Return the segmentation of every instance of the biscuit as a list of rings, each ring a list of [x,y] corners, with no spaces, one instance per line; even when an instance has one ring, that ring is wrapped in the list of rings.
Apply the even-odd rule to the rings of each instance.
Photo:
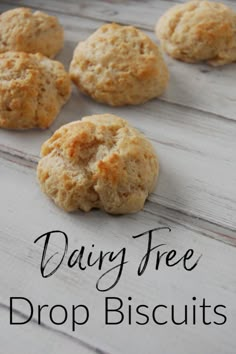
[[[160,41],[164,51],[174,58],[187,62],[206,61],[213,66],[222,65],[236,61],[236,14],[228,7],[223,4],[207,1],[195,0],[183,4],[177,5],[171,8],[161,17],[156,26],[156,34]]]
[[[0,15],[0,53],[11,51],[19,51],[31,53],[35,53],[39,52],[51,58],[57,54],[63,46],[64,42],[64,31],[57,18],[49,15],[43,12],[37,11],[33,13],[29,8],[17,8],[5,12]]]
[[[37,175],[43,192],[47,194],[58,206],[69,212],[79,209],[87,212],[94,208],[102,209],[109,213],[114,214],[134,213],[142,209],[147,196],[154,190],[159,169],[157,157],[151,143],[139,132],[128,124],[125,120],[110,114],[88,116],[79,121],[73,122],[63,126],[55,132],[53,136],[43,144],[41,151],[41,159],[38,164]]]
[[[114,23],[104,25],[101,27],[86,40],[79,43],[74,52],[73,59],[70,66],[70,74],[73,81],[83,93],[91,96],[94,100],[114,106],[119,106],[131,104],[139,104],[161,95],[164,91],[167,85],[169,76],[167,67],[157,46],[152,40],[139,30],[130,26],[122,26]]]
[[[48,128],[55,119],[61,108],[68,99],[71,91],[71,84],[69,76],[64,69],[63,65],[40,54],[31,54],[19,52],[8,52],[0,54],[0,127],[10,129],[27,129],[36,127],[43,128]]]

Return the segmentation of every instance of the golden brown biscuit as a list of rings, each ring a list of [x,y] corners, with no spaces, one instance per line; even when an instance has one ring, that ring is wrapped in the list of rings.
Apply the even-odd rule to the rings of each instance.
[[[46,56],[53,58],[63,46],[64,42],[64,31],[57,18],[39,11],[33,12],[27,8],[17,8],[5,12],[0,15],[0,53],[11,51],[19,51],[31,53],[35,53],[39,52]]]
[[[43,144],[41,151],[42,158],[38,164],[37,173],[42,190],[60,207],[67,211],[73,211],[77,209],[88,211],[94,208],[99,208],[113,214],[120,214],[136,212],[143,208],[144,203],[149,194],[154,189],[159,169],[157,157],[151,143],[139,132],[128,124],[125,120],[110,114],[88,116],[79,121],[70,123],[57,130],[51,138]]]
[[[163,93],[167,85],[169,76],[167,67],[157,46],[152,40],[139,30],[130,26],[122,26],[113,23],[104,25],[101,27],[85,41],[79,43],[75,50],[70,69],[71,78],[81,91],[96,100],[114,106],[119,106],[129,104],[139,104],[153,98],[157,97]]]
[[[71,85],[69,76],[64,69],[63,65],[40,54],[31,54],[19,52],[8,52],[0,54],[0,127],[10,129],[27,129],[36,127],[43,128],[49,127],[56,117],[64,103],[68,100],[71,90]]]
[[[177,5],[168,10],[159,20],[156,27],[156,34],[159,39],[164,50],[172,57],[187,62],[193,62],[205,60],[210,64],[215,66],[230,63],[236,60],[236,16],[234,12],[224,4],[206,1],[196,0],[183,4]]]

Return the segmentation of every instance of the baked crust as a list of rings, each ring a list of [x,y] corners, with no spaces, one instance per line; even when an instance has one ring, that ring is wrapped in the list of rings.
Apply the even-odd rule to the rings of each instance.
[[[70,66],[70,74],[73,81],[82,92],[90,96],[96,101],[106,103],[112,106],[119,106],[129,104],[139,104],[156,97],[160,96],[166,88],[169,77],[168,69],[156,44],[140,30],[130,26],[122,26],[114,23],[104,25],[101,27],[86,40],[79,43],[74,52],[73,59]]]
[[[110,114],[88,116],[79,121],[70,123],[57,130],[51,138],[43,144],[41,151],[41,159],[38,165],[37,174],[43,192],[47,194],[57,205],[67,211],[81,210],[88,211],[94,208],[99,208],[113,214],[120,214],[136,212],[143,208],[145,200],[155,187],[159,168],[156,154],[150,142],[139,132],[128,124],[125,120]]]
[[[236,61],[236,16],[233,10],[223,4],[207,1],[195,0],[183,4],[177,5],[171,8],[161,17],[156,26],[156,34],[160,41],[164,51],[174,58],[187,62],[207,61],[210,65],[222,65]]]
[[[61,108],[70,97],[71,89],[71,85],[69,76],[66,72],[62,64],[56,61],[50,59],[40,54],[31,54],[19,52],[8,52],[0,54],[0,127],[10,129],[27,129],[36,127],[43,128],[48,128],[55,119]]]
[[[46,56],[52,58],[61,50],[64,44],[64,32],[63,28],[59,23],[57,18],[40,11],[32,12],[32,10],[28,8],[18,8],[4,12],[0,16],[0,54],[9,51],[20,51],[30,53],[41,53]]]

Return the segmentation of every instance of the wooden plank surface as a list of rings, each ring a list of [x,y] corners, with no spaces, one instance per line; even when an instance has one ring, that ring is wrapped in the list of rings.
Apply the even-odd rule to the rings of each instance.
[[[72,333],[70,320],[59,328],[61,332],[79,339],[106,353],[123,354],[131,354],[156,353],[156,347],[162,354],[181,353],[183,348],[189,354],[198,354],[199,351],[210,354],[216,353],[233,354],[236,343],[234,334],[236,329],[235,318],[236,314],[235,293],[236,289],[235,276],[236,259],[234,247],[225,245],[175,223],[167,213],[164,217],[153,216],[144,212],[138,213],[138,218],[132,215],[122,217],[104,216],[103,212],[66,214],[58,209],[50,202],[46,202],[36,183],[33,169],[2,160],[0,167],[1,179],[0,194],[6,193],[8,197],[5,203],[5,208],[8,212],[1,221],[0,256],[2,266],[0,268],[1,287],[0,302],[7,307],[10,296],[27,297],[35,305],[52,304],[62,304],[69,309],[72,304],[86,304],[91,310],[91,321]],[[127,320],[119,326],[104,326],[104,299],[106,294],[97,292],[95,284],[100,272],[95,269],[82,272],[77,269],[70,269],[64,264],[52,278],[44,279],[40,276],[39,267],[42,251],[42,244],[35,245],[34,241],[40,234],[56,228],[68,234],[70,252],[84,244],[89,250],[94,243],[95,250],[117,250],[126,246],[129,262],[118,286],[106,295],[122,298],[127,306],[127,298],[131,295],[133,308],[142,302],[151,308],[158,304],[175,305],[178,318],[182,317],[184,305],[189,305],[191,310],[192,297],[196,296],[198,304],[204,297],[210,305],[224,304],[227,308],[228,323],[223,326],[206,326],[201,323],[201,313],[198,313],[198,321],[197,325],[179,326],[161,326],[151,323],[146,326],[128,325]],[[191,272],[184,271],[181,266],[169,270],[163,264],[158,271],[153,270],[154,258],[150,264],[147,273],[141,278],[134,274],[145,249],[147,240],[141,239],[134,242],[130,237],[151,228],[169,226],[172,233],[160,232],[155,235],[155,244],[166,244],[166,249],[174,248],[181,253],[189,248],[193,248],[197,257],[203,254],[196,269]],[[19,302],[16,309],[27,316],[28,310],[24,303]],[[53,241],[52,250],[61,252],[63,244]],[[54,327],[48,320],[47,310],[42,320],[45,326]],[[215,319],[210,311],[208,319]],[[56,351],[53,347],[51,353],[63,353]],[[36,330],[29,326],[30,331]],[[37,315],[34,318],[37,323]],[[165,316],[169,318],[168,312]]]
[[[235,214],[236,210],[236,190],[231,187],[236,184],[235,156],[236,142],[236,126],[234,122],[221,120],[213,116],[209,117],[193,110],[188,109],[184,110],[177,106],[172,106],[159,102],[156,108],[156,101],[143,106],[126,109],[112,109],[95,103],[81,96],[79,102],[76,90],[72,98],[52,127],[44,132],[39,131],[15,132],[0,131],[0,148],[14,154],[22,154],[37,161],[41,145],[59,126],[75,119],[79,119],[83,116],[98,113],[111,112],[125,118],[132,124],[143,132],[150,138],[160,158],[160,178],[156,189],[149,199],[156,203],[195,216],[202,218],[234,230],[236,226]],[[82,103],[82,110],[79,108]]]
[[[69,14],[74,16],[78,15],[83,17],[106,21],[112,21],[126,24],[128,23],[141,28],[152,31],[158,18],[162,16],[164,12],[174,5],[186,2],[185,0],[180,0],[176,1],[172,0],[143,0],[145,1],[133,0],[126,1],[122,0],[90,0],[88,1],[84,0],[80,1],[76,0],[69,0],[66,2],[62,0],[39,0],[34,2],[34,4],[29,0],[2,0],[3,3],[12,4],[19,6],[37,6],[37,8],[47,9],[48,10],[61,12],[63,14]],[[236,5],[234,0],[225,0],[224,3],[236,11]]]
[[[232,189],[232,185],[236,185],[236,173],[235,169],[236,159],[235,153],[236,145],[236,125],[234,121],[221,118],[212,114],[174,104],[169,104],[156,99],[141,106],[118,108],[113,108],[98,104],[80,94],[74,89],[72,97],[51,128],[45,131],[30,131],[24,132],[0,131],[0,145],[2,150],[17,154],[22,154],[37,160],[41,145],[58,127],[69,122],[94,113],[112,112],[125,118],[136,127],[145,133],[152,141],[160,157],[161,171],[159,183],[155,193],[151,197],[152,201],[159,204],[209,221],[220,225],[232,230],[236,228],[236,221],[234,216],[236,212],[236,189]],[[60,20],[66,30],[66,44],[58,59],[68,67],[76,42],[85,38],[99,25],[96,21],[82,18],[77,22],[77,18],[60,14]],[[180,79],[196,87],[188,77],[187,67],[193,75],[194,66],[176,63],[183,66]],[[217,102],[227,112],[228,106],[219,97],[212,97],[212,106]],[[170,89],[177,94],[181,91],[175,85],[173,77],[170,82]],[[213,75],[213,82],[206,78],[213,87],[216,75]],[[211,92],[210,88],[206,88],[206,92]],[[223,91],[225,87],[218,86]],[[222,70],[222,80],[224,75]]]
[[[170,84],[164,96],[140,106],[119,108],[113,108],[98,104],[80,94],[74,88],[72,97],[50,129],[43,131],[16,132],[0,130],[0,185],[1,205],[0,228],[0,342],[0,354],[22,353],[39,354],[46,352],[53,354],[78,352],[82,354],[157,354],[184,354],[215,353],[235,354],[236,308],[235,300],[236,292],[236,154],[236,116],[235,63],[216,70],[203,64],[189,65],[165,57],[171,72]],[[160,158],[161,170],[159,184],[142,212],[134,215],[115,217],[96,210],[87,214],[81,212],[67,214],[60,210],[41,193],[35,177],[35,171],[41,144],[61,125],[90,114],[110,112],[122,116],[139,129],[152,141]],[[86,38],[105,21],[115,21],[140,27],[156,41],[153,28],[157,18],[177,1],[132,1],[113,0],[85,1],[69,0],[7,1],[0,2],[0,12],[18,6],[31,6],[58,16],[65,29],[66,39],[64,48],[57,58],[68,68],[76,43]],[[95,267],[82,271],[67,268],[65,261],[59,271],[51,278],[43,279],[39,267],[42,254],[42,244],[34,244],[34,240],[43,233],[57,228],[68,234],[70,252],[84,244],[89,251],[94,243],[95,252],[126,248],[129,261],[118,285],[106,295],[122,298],[126,307],[124,323],[118,326],[104,325],[104,301],[106,293],[97,292],[95,285],[100,273]],[[218,304],[226,305],[227,324],[220,326],[202,324],[199,311],[196,325],[175,326],[171,323],[166,326],[159,326],[152,322],[145,326],[129,325],[127,319],[128,296],[132,297],[132,306],[135,322],[135,307],[142,303],[152,308],[158,304],[175,305],[178,318],[182,317],[185,304],[192,312],[193,296],[197,298],[198,311],[203,297],[213,307]],[[37,323],[37,312],[26,326],[9,326],[9,300],[11,296],[24,296],[30,299],[35,306],[62,304],[70,310],[73,304],[86,304],[91,311],[91,321],[71,332],[71,314],[68,310],[69,320],[62,326],[53,326],[46,311],[40,327]],[[152,228],[169,226],[172,231],[167,234],[164,230],[155,234],[155,244],[166,244],[166,250],[175,249],[180,255],[190,248],[194,249],[196,257],[202,256],[197,267],[191,272],[187,272],[180,266],[168,269],[162,262],[159,271],[154,270],[155,258],[152,258],[145,275],[137,277],[137,267],[146,247],[147,239],[133,240],[131,236]],[[20,319],[27,315],[27,309],[23,303],[18,303],[14,316]],[[63,246],[56,241],[51,244],[50,252],[62,252]],[[224,2],[236,9],[235,1]],[[210,317],[214,318],[214,313],[210,311]],[[161,315],[170,316],[169,312]]]
[[[173,103],[194,108],[226,117],[235,120],[236,118],[236,93],[235,89],[236,73],[234,69],[234,65],[229,65],[223,68],[212,68],[203,64],[190,65],[173,60],[166,56],[166,60],[168,64],[171,76],[171,82],[166,92],[161,99]],[[74,15],[69,17],[59,13],[57,13],[64,27],[69,29],[70,34],[66,36],[66,40],[73,41],[73,48],[79,40],[83,40],[105,21],[118,21],[123,18],[123,23],[128,24],[134,24],[140,26],[140,23],[133,23],[132,16],[134,15],[136,19],[145,20],[149,25],[151,12],[157,19],[163,12],[164,8],[168,8],[174,2],[164,1],[152,1],[152,5],[146,2],[138,2],[138,7],[134,1],[127,2],[93,1],[72,1],[68,2],[53,0],[48,1],[35,1],[33,7],[52,11],[59,10]],[[86,19],[86,25],[87,33],[85,34],[83,23],[83,18],[78,17],[89,11],[89,17],[99,19],[100,21]],[[30,0],[10,1],[10,3],[23,6],[33,6]],[[153,19],[152,24],[147,33],[152,39],[156,41],[153,29],[155,22]],[[111,15],[112,11],[119,14],[118,18]],[[67,42],[64,53],[69,54]],[[4,2],[0,8],[5,9]]]
[[[16,348],[18,353],[25,353],[27,347],[31,354],[52,353],[76,353],[87,354],[102,353],[97,350],[97,348],[92,348],[79,340],[61,332],[44,325],[39,326],[34,322],[30,322],[27,326],[27,330],[22,326],[12,326],[9,331],[9,328],[6,328],[9,332],[5,332],[7,323],[9,322],[9,308],[0,304],[0,327],[3,333],[1,336],[1,350],[7,350],[7,354],[16,354]],[[22,314],[19,313],[16,318],[19,323],[22,319]]]

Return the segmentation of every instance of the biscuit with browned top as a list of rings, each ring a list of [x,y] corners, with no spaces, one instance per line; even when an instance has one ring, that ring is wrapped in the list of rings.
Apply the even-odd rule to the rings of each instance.
[[[101,27],[86,40],[79,43],[75,50],[70,69],[71,78],[81,91],[99,102],[106,103],[113,106],[118,106],[130,104],[139,104],[161,95],[166,88],[169,76],[167,67],[159,50],[156,44],[140,30],[130,26],[122,26],[114,23],[104,25]]]
[[[57,18],[40,11],[32,12],[32,10],[27,8],[17,8],[5,12],[0,15],[0,53],[11,51],[20,51],[30,53],[41,53],[44,55],[52,58],[60,51],[64,43],[64,31]]]
[[[56,131],[52,137],[43,144],[41,151],[41,159],[38,164],[37,173],[42,190],[60,207],[67,211],[73,211],[79,209],[86,211],[96,208],[104,209],[107,213],[118,214],[131,213],[136,212],[143,208],[145,200],[155,187],[159,168],[156,154],[150,142],[139,132],[128,124],[125,120],[110,114],[88,116],[81,120],[67,124]]]
[[[54,120],[62,107],[69,98],[71,90],[71,85],[69,76],[61,63],[50,59],[40,54],[31,54],[19,52],[8,52],[0,54],[0,128],[15,129],[27,129],[36,127],[43,128],[48,128]]]
[[[236,61],[236,16],[235,12],[225,5],[220,3],[198,0],[194,0],[183,4],[177,5],[171,8],[161,17],[156,26],[156,34],[160,41],[163,49],[172,57],[186,62],[206,61],[213,66],[222,65]]]

